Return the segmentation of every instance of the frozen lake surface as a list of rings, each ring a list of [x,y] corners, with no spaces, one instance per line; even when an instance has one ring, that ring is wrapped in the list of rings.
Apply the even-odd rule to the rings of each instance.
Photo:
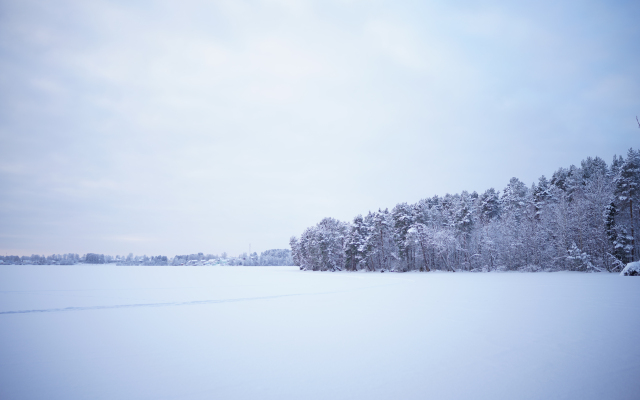
[[[603,273],[410,273],[402,274],[303,272],[294,267],[130,267],[78,265],[74,266],[0,266],[0,399],[487,399],[640,399],[640,278]]]

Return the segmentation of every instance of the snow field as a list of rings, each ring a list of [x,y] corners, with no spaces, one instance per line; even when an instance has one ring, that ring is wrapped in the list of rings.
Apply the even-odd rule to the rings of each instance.
[[[76,265],[72,266],[0,266],[0,399],[388,399],[636,399],[640,397],[640,314],[640,279],[605,273],[410,273],[402,274],[303,272],[294,267],[129,267]]]

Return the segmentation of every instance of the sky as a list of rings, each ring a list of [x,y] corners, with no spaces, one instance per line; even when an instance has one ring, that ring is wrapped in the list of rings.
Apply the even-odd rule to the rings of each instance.
[[[607,160],[640,146],[640,130],[635,118],[640,115],[640,3],[633,1],[523,1],[256,1],[69,1],[43,2],[0,0],[0,253],[21,255],[63,253],[145,254],[238,253],[288,247],[289,238],[328,216],[349,222],[357,214],[437,195],[504,188],[513,176],[528,184],[592,155]]]

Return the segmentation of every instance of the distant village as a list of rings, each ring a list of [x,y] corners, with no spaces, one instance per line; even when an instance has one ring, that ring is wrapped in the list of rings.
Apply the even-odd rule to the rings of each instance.
[[[6,255],[0,257],[0,265],[64,265],[87,264],[113,264],[123,266],[213,266],[286,266],[293,265],[291,250],[287,249],[272,249],[259,253],[243,253],[236,257],[230,256],[225,252],[220,255],[199,253],[187,255],[177,255],[171,258],[160,255],[156,256],[138,255],[130,254],[126,256],[118,255],[114,256],[94,253],[89,253],[82,255],[72,253],[64,254],[21,256]]]

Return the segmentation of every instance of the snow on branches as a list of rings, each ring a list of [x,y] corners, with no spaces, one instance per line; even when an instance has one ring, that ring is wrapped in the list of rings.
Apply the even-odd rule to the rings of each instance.
[[[299,238],[293,236],[290,242],[294,264],[305,270],[431,271],[435,270],[454,271],[460,270],[475,271],[511,270],[532,271],[548,270],[609,271],[620,270],[622,265],[639,259],[638,239],[638,199],[640,195],[640,152],[629,149],[626,159],[615,156],[610,166],[599,157],[582,160],[580,167],[559,168],[549,180],[543,176],[529,187],[514,177],[501,192],[491,188],[481,194],[465,192],[423,199],[415,204],[400,203],[391,210],[380,210],[357,216],[349,223],[326,217],[314,227],[307,228]]]

